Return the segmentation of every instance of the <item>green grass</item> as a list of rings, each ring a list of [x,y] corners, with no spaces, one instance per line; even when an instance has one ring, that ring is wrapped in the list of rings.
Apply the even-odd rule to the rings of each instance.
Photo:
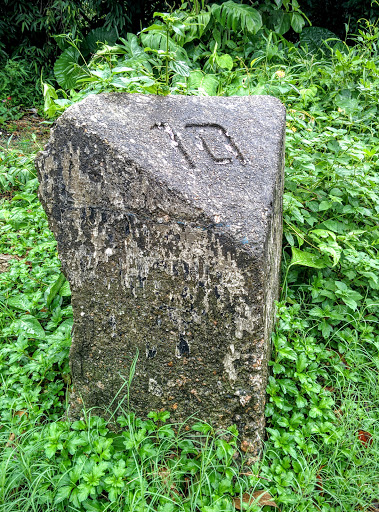
[[[70,383],[68,360],[72,315],[69,285],[62,279],[55,243],[36,195],[37,183],[33,162],[36,148],[32,140],[28,151],[4,147],[0,152],[0,180],[2,195],[0,206],[0,254],[15,255],[6,272],[0,273],[0,370],[3,388],[0,397],[0,511],[104,511],[209,512],[234,511],[237,498],[244,498],[246,511],[270,510],[267,500],[270,495],[281,511],[337,512],[374,511],[379,498],[379,264],[378,121],[379,80],[378,29],[367,25],[352,46],[339,45],[312,53],[264,30],[255,36],[230,30],[215,51],[216,30],[203,30],[201,44],[169,33],[171,55],[142,50],[146,35],[130,36],[128,44],[95,55],[87,70],[92,79],[76,86],[76,92],[66,92],[66,101],[56,100],[51,88],[45,98],[47,111],[51,114],[93,92],[121,89],[126,91],[200,95],[271,94],[280,98],[287,108],[286,176],[284,202],[284,234],[281,296],[278,305],[266,411],[268,436],[261,462],[249,461],[242,453],[238,459],[238,441],[234,429],[223,433],[200,421],[193,429],[171,424],[166,413],[152,413],[148,420],[137,419],[125,406],[119,407],[121,434],[116,435],[104,421],[88,413],[84,421],[71,423],[64,418]],[[180,52],[182,76],[166,65],[175,52]],[[149,49],[159,45],[159,34],[149,33]],[[129,71],[113,72],[117,67],[133,68]],[[267,491],[260,503],[257,491]]]

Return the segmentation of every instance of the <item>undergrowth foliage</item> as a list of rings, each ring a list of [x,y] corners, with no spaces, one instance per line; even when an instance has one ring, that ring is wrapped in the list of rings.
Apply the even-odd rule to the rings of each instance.
[[[253,7],[244,6],[244,18],[227,3],[197,12],[183,9],[157,15],[156,24],[113,45],[103,45],[88,62],[80,61],[80,47],[71,40],[75,66],[64,53],[54,69],[62,91],[45,84],[45,110],[51,117],[90,94],[111,91],[169,94],[214,95],[272,94],[287,106],[287,129],[284,208],[284,234],[281,296],[278,306],[266,410],[268,435],[262,460],[256,463],[240,452],[236,429],[218,433],[208,424],[199,422],[191,429],[185,425],[170,425],[168,412],[152,412],[147,420],[140,420],[123,404],[116,419],[122,431],[116,434],[105,421],[87,413],[81,421],[70,423],[64,416],[70,381],[68,362],[72,316],[69,287],[61,272],[54,241],[36,195],[37,183],[31,154],[23,155],[7,149],[0,152],[0,180],[3,197],[0,204],[0,294],[1,314],[0,369],[2,380],[0,446],[0,511],[98,511],[215,512],[239,510],[258,511],[276,505],[281,511],[374,511],[379,498],[379,382],[379,281],[378,104],[379,79],[378,28],[369,24],[357,34],[355,47],[333,40],[314,42],[326,32],[307,33],[296,46],[263,26]],[[296,2],[286,3],[290,12],[296,12]]]

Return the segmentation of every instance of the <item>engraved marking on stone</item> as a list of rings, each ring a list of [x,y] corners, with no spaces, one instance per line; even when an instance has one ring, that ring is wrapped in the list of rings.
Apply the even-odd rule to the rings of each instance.
[[[187,161],[191,168],[196,168],[195,164],[185,148],[180,138],[167,123],[155,123],[150,129],[157,129],[164,130],[169,136],[174,146],[180,150],[184,157]]]
[[[203,147],[208,154],[216,163],[221,164],[231,163],[232,159],[231,157],[226,158],[222,157],[217,157],[211,148],[208,140],[207,142],[206,132],[210,130],[215,130],[227,140],[228,144],[225,144],[225,148],[231,153],[233,154],[235,158],[239,160],[242,164],[246,164],[246,161],[237,145],[233,139],[221,125],[214,123],[189,123],[185,125],[185,128],[195,128],[199,129],[197,135],[200,139],[202,143]]]
[[[220,134],[226,141],[224,145],[227,151],[233,155],[238,160],[244,165],[246,164],[246,160],[237,145],[233,139],[222,126],[216,123],[189,123],[185,125],[185,129],[196,129],[195,134],[200,140],[201,145],[199,149],[204,150],[213,161],[217,164],[227,164],[232,162],[232,157],[218,157],[212,149],[209,140],[209,135],[216,130],[216,133]],[[191,168],[195,168],[196,167],[195,163],[187,150],[178,134],[172,129],[168,123],[156,123],[150,128],[164,130],[169,136],[173,145],[179,149]],[[206,138],[206,131],[210,132]]]

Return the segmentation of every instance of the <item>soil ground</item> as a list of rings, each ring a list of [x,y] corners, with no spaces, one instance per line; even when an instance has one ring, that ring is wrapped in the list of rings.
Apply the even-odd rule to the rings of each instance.
[[[22,118],[18,120],[12,120],[0,125],[0,149],[18,149],[22,152],[29,152],[33,146],[34,146],[33,150],[38,149],[38,145],[42,148],[49,138],[50,128],[51,124],[46,124],[46,119],[40,116],[36,113],[29,112],[25,112]],[[37,144],[37,149],[34,145]]]

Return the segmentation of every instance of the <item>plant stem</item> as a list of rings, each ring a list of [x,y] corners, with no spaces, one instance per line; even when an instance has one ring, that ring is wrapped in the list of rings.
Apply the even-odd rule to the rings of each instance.
[[[167,87],[168,85],[169,79],[168,75],[168,71],[169,53],[169,28],[167,25],[166,36],[166,62],[165,69],[166,67],[165,76],[165,81]]]

